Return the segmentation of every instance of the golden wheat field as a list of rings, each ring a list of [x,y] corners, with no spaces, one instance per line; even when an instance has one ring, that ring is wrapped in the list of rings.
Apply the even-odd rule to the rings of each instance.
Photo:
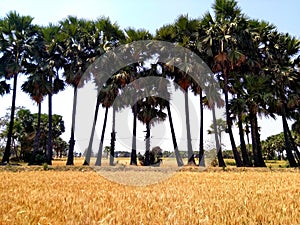
[[[44,171],[25,170],[13,172],[2,170],[0,174],[0,224],[85,224],[179,224],[248,224],[300,224],[300,175],[299,170],[281,170],[277,172],[267,169],[257,171],[252,169],[227,171],[217,170],[208,170],[204,172],[177,172],[169,179],[160,183],[141,187],[121,185],[107,180],[91,169],[77,169],[65,171],[52,170]]]

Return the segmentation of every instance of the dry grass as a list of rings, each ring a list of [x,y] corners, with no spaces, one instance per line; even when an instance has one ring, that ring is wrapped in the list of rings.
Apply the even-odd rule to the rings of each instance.
[[[262,170],[265,172],[258,172],[253,170],[224,172],[220,170],[216,170],[204,172],[179,172],[166,181],[158,184],[142,187],[125,186],[108,181],[95,172],[91,171],[32,171],[14,172],[4,171],[0,172],[0,224],[133,224],[240,224],[300,224],[300,188],[299,170],[283,170],[286,172],[273,172],[269,170]]]

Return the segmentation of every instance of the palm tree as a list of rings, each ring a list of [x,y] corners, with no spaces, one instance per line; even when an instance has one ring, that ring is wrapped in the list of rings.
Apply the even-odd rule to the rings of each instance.
[[[247,109],[246,103],[242,96],[238,93],[236,98],[234,98],[230,101],[229,105],[231,114],[236,115],[237,117],[237,123],[239,131],[240,143],[240,147],[242,155],[243,163],[244,166],[251,167],[252,165],[252,163],[249,158],[247,149],[244,137],[245,132],[243,126],[243,122],[245,122],[245,116],[246,118],[245,110],[247,110],[246,107]],[[248,144],[249,142],[249,137],[247,136]]]
[[[44,71],[39,68],[38,68],[36,72],[28,78],[28,80],[23,83],[22,87],[21,87],[24,92],[29,94],[32,99],[37,103],[38,107],[38,118],[36,132],[34,140],[34,149],[29,164],[34,164],[35,162],[35,157],[38,151],[39,151],[40,143],[39,145],[41,130],[40,132],[41,118],[41,104],[45,95],[47,95],[50,91],[50,87],[46,77]]]
[[[100,90],[98,98],[103,107],[105,107],[105,112],[103,126],[102,131],[99,148],[98,150],[97,157],[95,164],[95,166],[101,166],[102,155],[103,149],[103,145],[105,132],[106,126],[107,121],[108,109],[112,106],[115,99],[118,94],[118,86],[110,80],[107,84],[105,84],[101,90]]]
[[[198,20],[189,18],[188,15],[180,15],[173,24],[164,26],[157,31],[156,37],[158,40],[162,40],[176,43],[193,51],[197,54],[199,54],[196,47],[198,39],[198,31],[200,24]],[[188,71],[188,66],[186,66],[186,71],[173,70],[173,73],[169,73],[169,76],[174,79],[175,82],[179,84],[182,89],[184,93],[185,102],[185,106],[187,137],[188,161],[188,165],[195,165],[195,162],[193,150],[191,138],[190,123],[189,115],[188,96],[189,89],[192,85],[192,81],[186,72]],[[167,72],[171,72],[170,70]]]
[[[160,121],[166,120],[165,119],[167,115],[163,112],[163,107],[164,109],[165,105],[160,103],[166,102],[164,100],[158,97],[150,96],[139,100],[136,104],[137,104],[137,117],[142,123],[146,125],[145,146],[145,161],[144,165],[146,166],[150,165],[150,132],[151,126]]]
[[[229,92],[235,81],[231,74],[241,73],[246,62],[249,64],[253,63],[253,56],[257,53],[258,49],[254,43],[255,35],[257,35],[249,24],[249,20],[242,14],[240,9],[237,5],[237,1],[227,0],[226,1],[220,0],[216,0],[213,6],[215,17],[213,17],[210,13],[206,13],[202,19],[201,28],[205,32],[201,36],[203,46],[209,56],[207,61],[211,68],[217,75],[223,88],[225,103],[227,127],[233,151],[237,166],[242,166],[243,163],[237,150],[232,131],[232,120],[229,109]],[[258,68],[257,63],[252,68]],[[248,67],[248,73],[251,67]]]
[[[58,71],[61,69],[64,63],[63,52],[62,46],[58,45],[61,41],[59,39],[60,26],[52,25],[54,24],[50,24],[46,27],[42,27],[41,30],[43,37],[46,51],[44,57],[44,65],[46,69],[45,73],[47,73],[50,90],[48,93],[48,127],[47,152],[46,156],[48,165],[52,165],[53,143],[53,139],[52,132],[53,134],[52,123],[52,95],[57,93],[62,90],[64,90],[65,85],[63,80],[60,79]]]
[[[104,53],[107,52],[113,48],[117,47],[118,45],[124,41],[124,34],[116,23],[112,24],[109,18],[102,17],[95,21],[94,22],[94,28],[95,30],[92,35],[93,35],[95,42],[93,45],[96,50],[96,55],[99,56]],[[92,151],[92,147],[94,136],[98,115],[100,103],[99,95],[98,95],[95,108],[93,124],[89,141],[89,143],[86,154],[85,160],[83,165],[90,165],[90,159]],[[94,80],[96,87],[100,90],[102,81],[100,76],[94,74]]]
[[[64,52],[65,63],[63,66],[64,71],[64,75],[68,84],[72,85],[74,91],[72,116],[71,135],[69,143],[69,150],[68,154],[67,165],[73,165],[75,140],[74,138],[75,130],[76,104],[77,106],[77,89],[83,85],[82,76],[88,67],[93,61],[95,58],[95,54],[93,42],[93,38],[90,34],[90,32],[93,32],[94,27],[92,22],[83,19],[79,19],[70,15],[68,18],[60,22],[61,29],[60,36],[60,40],[65,40],[60,44],[63,46]]]
[[[264,167],[266,166],[263,159],[262,152],[258,123],[257,118],[258,114],[267,113],[266,109],[266,105],[272,98],[268,85],[269,79],[268,77],[261,75],[258,77],[252,75],[244,76],[245,86],[247,92],[244,96],[245,102],[247,106],[248,115],[248,119],[250,124],[250,128],[252,144],[253,157],[254,161],[254,166],[259,167]]]
[[[216,131],[218,135],[219,139],[219,142],[221,146],[222,144],[222,133],[225,132],[226,132],[227,128],[226,121],[222,120],[224,119],[218,118],[220,119],[216,119],[215,122],[217,124],[212,123],[210,126],[210,130],[206,131],[209,133],[207,134],[213,134],[215,133],[215,129],[214,129],[216,125]]]
[[[293,37],[287,34],[281,34],[275,31],[269,35],[269,39],[268,52],[272,59],[270,69],[266,71],[271,77],[271,81],[272,90],[274,94],[275,112],[282,117],[283,129],[287,155],[288,160],[291,167],[296,167],[297,165],[292,151],[294,150],[299,157],[300,155],[299,150],[295,146],[294,141],[288,126],[287,119],[290,113],[299,105],[298,101],[299,95],[296,90],[299,86],[298,82],[299,82],[298,74],[293,67],[294,67],[294,63],[291,59],[294,55],[298,53],[300,48],[300,41]]]
[[[11,110],[11,114],[6,146],[4,154],[2,159],[2,163],[8,163],[10,154],[12,134],[14,123],[15,106],[17,89],[17,79],[19,74],[27,74],[27,69],[30,65],[32,58],[36,51],[41,48],[42,42],[37,27],[32,24],[33,17],[27,16],[21,16],[15,12],[9,12],[6,16],[1,22],[0,48],[2,53],[0,62],[1,62],[0,68],[4,73],[7,78],[13,78],[13,89]]]
[[[145,29],[135,29],[130,27],[126,29],[125,30],[125,35],[126,39],[125,42],[127,43],[131,43],[135,41],[146,40],[151,40],[153,37],[149,31]],[[133,104],[132,106],[133,118],[133,128],[132,145],[131,156],[130,165],[137,165],[136,141],[137,121],[137,104]],[[126,69],[128,77],[128,82],[133,82],[140,77],[140,73],[143,69],[143,62],[136,62],[138,63],[134,63],[127,68]],[[134,102],[138,101],[137,100],[138,92],[139,90],[137,89],[132,91],[134,92],[130,95],[130,96],[136,100]],[[139,50],[135,49],[131,52],[135,55],[138,51]],[[135,87],[135,85],[132,86]]]

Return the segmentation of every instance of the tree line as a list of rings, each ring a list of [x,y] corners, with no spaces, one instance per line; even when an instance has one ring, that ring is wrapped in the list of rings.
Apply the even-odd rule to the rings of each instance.
[[[38,105],[39,113],[36,134],[36,142],[33,147],[33,156],[38,151],[40,135],[40,107],[44,98],[48,96],[48,132],[46,158],[47,163],[51,165],[53,146],[52,95],[64,90],[66,84],[72,86],[74,91],[71,133],[69,144],[67,165],[73,165],[75,138],[75,116],[78,88],[84,86],[83,74],[88,68],[94,77],[95,84],[99,90],[95,110],[92,130],[84,164],[89,166],[96,123],[100,105],[105,108],[104,121],[96,165],[101,165],[103,145],[108,110],[112,107],[113,115],[110,152],[113,157],[115,146],[115,112],[130,105],[132,109],[133,123],[132,151],[130,165],[137,165],[136,142],[136,123],[139,119],[146,127],[145,156],[144,165],[150,165],[150,130],[152,126],[168,117],[172,136],[174,150],[178,166],[184,165],[178,150],[171,112],[168,93],[165,93],[165,98],[150,96],[139,98],[133,106],[129,104],[130,100],[123,98],[119,105],[114,104],[114,100],[130,85],[142,77],[152,76],[163,78],[151,86],[151,92],[156,93],[167,89],[169,80],[175,83],[184,91],[187,134],[188,165],[196,165],[191,141],[188,94],[192,93],[199,97],[200,109],[199,166],[205,165],[203,139],[203,107],[209,107],[214,115],[215,105],[219,107],[224,106],[226,111],[226,131],[229,136],[234,157],[237,166],[251,166],[262,167],[266,166],[263,157],[257,116],[281,117],[286,155],[291,168],[300,165],[300,153],[294,138],[299,132],[299,102],[300,84],[299,69],[300,59],[299,55],[300,41],[287,33],[282,33],[271,23],[250,18],[242,12],[234,0],[216,0],[212,7],[213,13],[208,12],[198,19],[190,18],[186,15],[181,15],[171,24],[165,25],[157,29],[155,35],[144,29],[129,28],[122,30],[116,23],[112,23],[108,17],[102,17],[93,21],[70,16],[56,24],[50,24],[44,27],[33,24],[31,16],[22,16],[15,12],[8,13],[6,17],[0,19],[0,91],[2,95],[12,91],[12,100],[10,120],[2,163],[8,163],[11,151],[12,135],[15,118],[15,102],[17,95],[17,80],[19,76],[27,76],[27,80],[22,85],[22,91],[26,92]],[[152,40],[165,41],[188,49],[202,59],[213,73],[213,77],[221,87],[223,97],[215,96],[211,105],[213,93],[209,93],[209,86],[198,85],[188,73],[188,68],[181,70],[166,63],[153,63],[149,69],[144,62],[159,52],[151,52],[140,61],[127,66],[111,76],[103,83],[89,67],[100,56],[121,45],[142,40]],[[223,159],[222,150],[216,134],[218,164],[222,167],[226,166]],[[251,158],[246,147],[244,124],[251,135]],[[238,124],[240,147],[236,146],[232,128],[235,122]],[[129,90],[131,96],[139,96],[139,85],[133,84]],[[292,134],[287,122],[291,118],[294,122]],[[12,88],[7,84],[6,79],[14,79]],[[110,165],[114,165],[114,160],[111,156]]]

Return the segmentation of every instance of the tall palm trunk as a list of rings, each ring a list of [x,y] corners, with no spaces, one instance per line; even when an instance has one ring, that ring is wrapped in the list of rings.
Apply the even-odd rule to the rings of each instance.
[[[236,166],[239,167],[243,166],[243,164],[240,156],[237,150],[237,149],[234,138],[232,130],[232,120],[230,117],[228,102],[228,86],[227,75],[225,71],[224,74],[224,88],[225,102],[226,118],[228,133],[229,135],[232,148],[232,149],[236,163]]]
[[[106,126],[107,120],[108,111],[108,107],[106,107],[105,112],[104,120],[103,125],[101,137],[98,153],[97,152],[97,157],[96,161],[95,166],[101,166],[102,155],[103,149],[103,145],[105,133]]]
[[[132,143],[132,147],[131,156],[130,165],[137,165],[137,161],[136,146],[136,135],[137,119],[137,104],[134,104],[133,107],[133,130]]]
[[[293,155],[291,142],[290,141],[288,134],[288,130],[289,130],[286,117],[285,110],[285,106],[283,106],[282,109],[282,114],[283,130],[285,142],[285,144],[287,156],[289,163],[290,167],[297,167],[297,164]]]
[[[110,165],[113,166],[114,164],[114,160],[115,144],[116,139],[115,124],[115,116],[116,110],[114,106],[113,107],[112,125],[111,139],[110,148]]]
[[[204,130],[203,121],[204,121],[203,118],[204,113],[203,112],[203,101],[202,90],[200,90],[200,128],[199,145],[199,166],[203,166],[204,168],[205,164],[204,155],[203,138],[203,128]]]
[[[249,130],[249,125],[247,121],[245,128],[246,135],[247,139],[247,149],[249,153],[250,151],[250,140],[249,135],[250,131]],[[252,162],[250,159],[250,161],[252,167]]]
[[[85,160],[83,164],[84,165],[88,165],[90,164],[90,160],[92,152],[92,148],[94,137],[95,130],[98,116],[99,109],[100,103],[99,97],[97,97],[96,105],[95,107],[93,123],[90,137],[89,142],[89,143],[86,153]]]
[[[225,167],[226,165],[223,158],[222,153],[222,149],[220,143],[219,136],[218,138],[217,126],[215,110],[215,105],[213,105],[212,108],[213,122],[213,126],[215,138],[216,145],[217,155],[219,166],[220,167]]]
[[[285,125],[286,124],[288,136],[291,143],[292,148],[295,152],[298,159],[298,163],[300,167],[300,153],[297,147],[293,137],[290,130],[288,125],[287,122],[288,121],[286,121]]]
[[[53,143],[52,138],[53,140],[52,133],[52,90],[53,86],[52,77],[50,74],[49,79],[49,80],[51,91],[48,95],[48,132],[47,149],[47,155],[46,153],[47,163],[48,165],[52,165]]]
[[[35,159],[37,154],[39,150],[40,131],[41,115],[41,103],[38,103],[38,116],[37,127],[35,136],[33,146],[34,147],[31,157],[29,165],[31,165],[35,164]]]
[[[14,75],[13,88],[12,103],[11,107],[11,111],[9,127],[7,138],[7,141],[4,153],[2,160],[2,163],[9,163],[9,160],[11,149],[12,135],[14,123],[15,105],[16,100],[17,82],[18,73]]]
[[[248,166],[251,167],[252,165],[251,160],[250,162],[249,157],[248,155],[246,146],[244,138],[244,132],[243,127],[242,114],[240,113],[238,113],[238,125],[240,141],[241,153],[242,151],[243,164],[244,166]]]
[[[189,112],[188,97],[188,91],[187,89],[184,93],[185,101],[185,108],[186,120],[187,138],[188,161],[188,165],[196,165],[194,157],[194,155],[192,147],[191,133],[190,128]]]
[[[146,122],[146,129],[145,144],[145,166],[149,166],[150,164],[150,123],[148,122]]]
[[[255,167],[266,167],[265,163],[263,159],[261,146],[260,143],[260,139],[258,129],[257,117],[256,113],[250,111],[253,111],[251,110],[250,109],[249,117],[251,129],[252,148],[253,152],[254,164]]]
[[[170,126],[172,137],[173,145],[176,159],[178,167],[180,167],[184,165],[181,157],[179,152],[177,143],[174,129],[172,117],[170,108],[170,104],[168,101],[167,106],[168,115]]]
[[[71,135],[69,143],[69,148],[68,157],[66,165],[74,165],[74,155],[75,137],[75,121],[76,115],[77,97],[77,86],[74,86],[73,106],[72,113],[72,120],[71,131]]]

